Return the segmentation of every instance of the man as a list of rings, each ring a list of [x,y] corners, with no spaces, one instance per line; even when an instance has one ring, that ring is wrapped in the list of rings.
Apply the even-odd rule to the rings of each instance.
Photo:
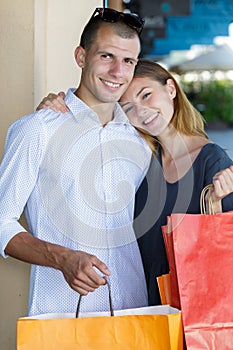
[[[117,102],[128,86],[132,78],[140,49],[139,33],[143,26],[143,21],[138,17],[123,14],[111,9],[96,9],[82,34],[80,44],[75,51],[75,59],[82,72],[80,84],[75,91],[69,90],[65,98],[70,112],[65,115],[48,110],[43,110],[24,117],[15,122],[9,129],[7,137],[4,157],[0,169],[0,230],[1,254],[5,257],[10,256],[32,264],[29,301],[29,315],[52,312],[75,312],[78,297],[77,292],[86,296],[82,302],[82,311],[100,311],[109,309],[105,277],[110,277],[114,309],[147,306],[147,291],[140,254],[132,227],[135,193],[148,169],[151,155],[149,148],[128,121]],[[17,222],[24,209],[29,228],[29,233]]]

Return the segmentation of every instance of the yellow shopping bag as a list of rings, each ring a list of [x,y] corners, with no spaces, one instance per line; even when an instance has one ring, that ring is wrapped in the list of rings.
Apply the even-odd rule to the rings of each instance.
[[[123,310],[113,311],[110,287],[107,282],[109,292],[110,316],[108,312],[98,312],[81,314],[79,311],[80,308],[81,296],[79,300],[76,314],[48,314],[30,317],[20,318],[17,323],[17,350],[105,350],[156,350],[183,350],[183,333],[181,315],[180,311],[167,305],[147,307]]]
[[[75,318],[75,314],[51,314],[36,316],[27,318],[20,318],[17,323],[17,350],[92,350],[153,350],[183,350],[183,339],[181,315],[180,311],[167,305],[162,306],[155,306],[117,311],[114,311],[114,317],[108,316],[108,313],[103,313],[81,314],[79,318]]]

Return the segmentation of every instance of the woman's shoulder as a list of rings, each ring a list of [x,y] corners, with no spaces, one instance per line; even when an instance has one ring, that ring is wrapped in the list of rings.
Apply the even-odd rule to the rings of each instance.
[[[227,166],[233,165],[233,161],[229,156],[227,152],[227,149],[224,149],[219,145],[213,142],[209,142],[203,146],[197,158],[197,163],[200,165],[204,166],[208,164],[210,166],[216,165],[220,168],[229,167]]]
[[[202,154],[203,156],[206,155],[218,157],[219,156],[224,156],[229,157],[227,153],[227,149],[224,149],[219,145],[213,142],[208,142],[210,143],[205,144],[202,148],[200,152],[200,156]]]

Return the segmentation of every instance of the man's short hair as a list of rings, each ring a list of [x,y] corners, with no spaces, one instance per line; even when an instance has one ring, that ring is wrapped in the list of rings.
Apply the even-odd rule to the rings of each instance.
[[[106,26],[107,26],[112,29],[114,33],[120,37],[128,39],[134,38],[136,34],[138,37],[140,41],[140,38],[137,32],[132,28],[127,25],[124,21],[120,19],[119,21],[115,22],[109,22],[103,21],[100,17],[96,16],[97,17],[92,18],[89,21],[84,28],[84,29],[81,36],[80,42],[80,46],[82,46],[85,50],[89,50],[92,44],[95,42],[99,28]]]

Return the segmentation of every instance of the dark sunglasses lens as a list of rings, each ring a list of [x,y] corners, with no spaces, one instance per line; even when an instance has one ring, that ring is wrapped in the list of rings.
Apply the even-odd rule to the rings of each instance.
[[[123,19],[126,24],[134,29],[140,34],[143,28],[144,23],[144,19],[140,18],[138,15],[134,14],[129,14],[121,12],[119,12],[113,9],[107,8],[97,8],[93,15],[93,18],[97,12],[98,16],[99,15],[102,20],[114,23],[120,20],[120,18],[124,18]]]
[[[144,24],[144,20],[135,15],[129,14],[125,14],[124,16],[125,20],[129,26],[133,27],[134,28],[138,28],[136,29],[142,30]]]
[[[107,21],[112,22],[117,22],[120,18],[120,13],[116,11],[111,9],[106,8],[102,11],[101,16],[102,18]]]

